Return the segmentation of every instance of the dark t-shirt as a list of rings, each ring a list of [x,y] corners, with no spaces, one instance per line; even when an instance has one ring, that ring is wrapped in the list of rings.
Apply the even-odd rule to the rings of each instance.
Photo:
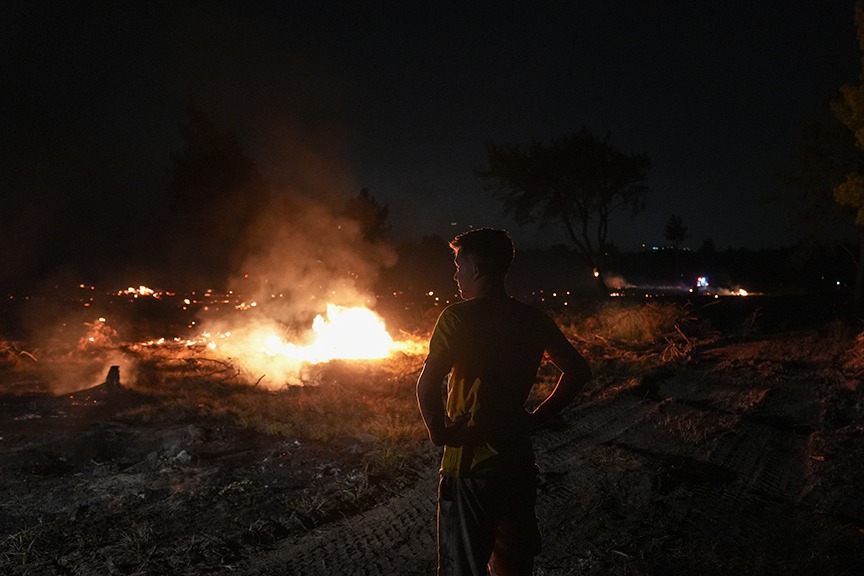
[[[539,310],[509,297],[481,297],[451,305],[440,314],[430,341],[429,357],[452,367],[448,380],[447,415],[453,421],[467,419],[469,427],[479,427],[485,444],[461,447],[445,446],[441,467],[441,475],[457,477],[484,476],[502,471],[517,472],[533,468],[534,461],[525,403],[535,380],[544,352],[567,349],[570,344],[551,318]]]

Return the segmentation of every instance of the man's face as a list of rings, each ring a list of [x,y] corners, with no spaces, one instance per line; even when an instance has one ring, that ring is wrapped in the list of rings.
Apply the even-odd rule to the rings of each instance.
[[[465,300],[470,300],[476,296],[477,282],[476,266],[470,256],[462,255],[461,250],[457,250],[454,261],[455,262],[456,270],[454,277],[461,296]]]

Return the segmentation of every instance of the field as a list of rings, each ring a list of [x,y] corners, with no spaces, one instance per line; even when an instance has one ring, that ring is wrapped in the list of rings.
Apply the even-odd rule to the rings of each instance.
[[[66,334],[38,344],[11,336],[0,343],[0,573],[13,575],[378,574],[435,574],[434,509],[438,452],[425,438],[414,398],[414,385],[423,361],[422,352],[398,353],[385,360],[325,362],[306,369],[302,386],[267,387],[229,360],[213,357],[200,347],[141,346],[141,336],[154,325],[135,321],[135,333],[110,331],[90,321],[87,343],[69,335],[84,319],[66,321]],[[822,301],[734,298],[716,302],[604,302],[583,310],[552,313],[591,364],[596,376],[577,403],[535,438],[542,478],[538,511],[546,541],[535,571],[539,575],[837,575],[864,574],[864,337],[859,325],[839,321]],[[428,336],[435,312],[429,311],[404,333],[421,343]],[[543,367],[532,400],[546,393],[556,373]],[[82,378],[98,385],[78,390]]]

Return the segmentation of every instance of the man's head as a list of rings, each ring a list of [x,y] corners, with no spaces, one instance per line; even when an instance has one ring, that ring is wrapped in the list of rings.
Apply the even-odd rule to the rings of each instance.
[[[455,255],[456,271],[454,276],[462,296],[466,300],[491,291],[503,291],[503,282],[514,255],[513,243],[506,231],[487,228],[482,228],[463,233],[455,237],[449,244]]]

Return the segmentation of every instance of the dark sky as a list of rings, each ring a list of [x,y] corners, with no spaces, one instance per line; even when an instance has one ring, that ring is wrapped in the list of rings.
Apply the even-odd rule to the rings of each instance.
[[[772,247],[792,244],[799,236],[785,226],[781,207],[761,205],[764,197],[782,190],[775,175],[793,170],[800,127],[821,115],[841,84],[858,81],[859,64],[851,0],[696,2],[692,0],[426,3],[427,10],[412,2],[5,2],[0,27],[0,219],[4,258],[23,265],[60,241],[74,246],[55,258],[73,258],[78,245],[97,252],[99,243],[122,238],[128,221],[146,217],[166,198],[170,154],[180,151],[179,125],[186,105],[192,101],[222,127],[233,130],[271,184],[311,194],[352,195],[365,186],[379,202],[388,205],[395,233],[450,236],[470,226],[509,226],[498,201],[485,192],[474,172],[485,160],[484,142],[523,144],[564,136],[585,126],[624,152],[645,152],[652,161],[647,212],[633,220],[623,215],[613,222],[611,238],[624,249],[663,242],[663,223],[675,212],[689,227],[694,248],[710,236],[718,247]],[[512,230],[521,245],[563,242],[554,229],[540,233]]]

